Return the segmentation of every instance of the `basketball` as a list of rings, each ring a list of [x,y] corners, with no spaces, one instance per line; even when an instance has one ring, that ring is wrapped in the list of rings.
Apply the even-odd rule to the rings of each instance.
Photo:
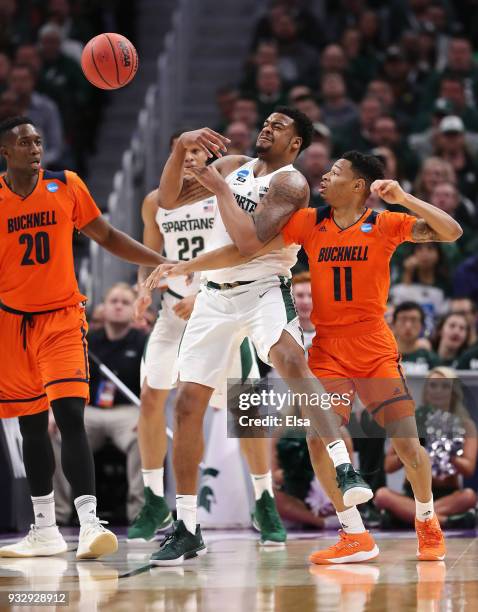
[[[112,90],[126,86],[134,77],[138,67],[138,55],[134,46],[126,37],[116,33],[103,33],[91,39],[86,45],[82,53],[81,62],[83,73],[89,82],[100,89]]]

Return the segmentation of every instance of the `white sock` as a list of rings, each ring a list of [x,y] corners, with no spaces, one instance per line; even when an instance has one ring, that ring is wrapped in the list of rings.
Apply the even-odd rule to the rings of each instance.
[[[96,509],[97,501],[95,496],[91,495],[84,495],[78,497],[74,499],[74,503],[80,522],[80,526],[89,520],[96,517]]]
[[[343,440],[337,440],[327,445],[327,450],[329,455],[333,462],[335,468],[340,465],[351,462],[347,449]]]
[[[264,491],[268,491],[272,498],[274,496],[273,492],[272,483],[272,474],[270,470],[264,474],[251,474],[252,483],[254,488],[255,498],[258,501],[261,497]]]
[[[341,524],[342,528],[346,533],[353,534],[361,533],[365,532],[365,527],[363,523],[362,518],[356,506],[354,506],[342,512],[336,512],[337,515]]]
[[[40,528],[43,528],[56,526],[55,507],[54,493],[53,490],[50,494],[43,496],[31,496],[35,519],[35,525]]]
[[[422,503],[415,499],[416,507],[416,518],[420,521],[425,521],[432,518],[434,514],[433,495],[430,500],[427,502]]]
[[[149,487],[156,496],[164,497],[164,468],[150,469],[142,469],[143,481],[145,487]]]
[[[196,532],[197,497],[196,495],[177,495],[176,498],[177,520],[182,520],[190,533],[195,534]]]

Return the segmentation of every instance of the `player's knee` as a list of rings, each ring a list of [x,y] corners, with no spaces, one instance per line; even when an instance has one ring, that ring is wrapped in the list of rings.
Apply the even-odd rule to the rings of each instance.
[[[274,355],[276,363],[274,365],[289,378],[301,378],[309,373],[306,360],[303,352],[298,345],[296,350],[290,350],[290,347],[286,346],[275,351],[275,355]]]
[[[463,500],[464,505],[468,508],[473,508],[476,506],[477,500],[477,495],[475,491],[470,488],[466,488],[461,491],[461,493]]]
[[[186,385],[179,388],[176,398],[175,411],[175,417],[177,425],[179,426],[184,423],[193,420],[199,419],[202,412],[197,404],[197,398],[194,390]]]
[[[144,385],[141,390],[140,397],[141,405],[140,407],[142,415],[146,417],[155,417],[153,416],[159,412],[162,408],[159,401],[157,391],[153,389],[147,385]]]
[[[422,463],[422,455],[420,449],[420,444],[418,440],[410,439],[399,441],[395,440],[394,445],[396,452],[404,466],[413,469],[418,469]]]

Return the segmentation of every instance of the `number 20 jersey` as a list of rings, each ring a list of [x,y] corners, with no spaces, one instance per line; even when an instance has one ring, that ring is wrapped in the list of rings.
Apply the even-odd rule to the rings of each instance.
[[[75,173],[70,171],[52,172],[41,169],[34,190],[25,198],[11,191],[4,178],[0,176],[0,301],[11,308],[28,312],[40,312],[74,305],[86,299],[79,291],[75,275],[72,242],[74,228],[80,230],[101,214],[85,184]]]
[[[167,258],[175,260],[188,260],[196,257],[204,251],[212,232],[217,204],[215,196],[171,210],[159,208],[156,214],[156,222],[164,239],[164,251]],[[183,297],[198,292],[200,280],[200,274],[196,274],[192,283],[187,285],[184,277],[173,277],[167,280],[168,288]]]

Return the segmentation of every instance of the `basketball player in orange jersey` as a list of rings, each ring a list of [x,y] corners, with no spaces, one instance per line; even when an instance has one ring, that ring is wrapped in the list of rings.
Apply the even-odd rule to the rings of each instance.
[[[460,226],[445,212],[404,192],[396,181],[383,180],[383,169],[377,157],[349,151],[322,178],[321,195],[329,205],[318,209],[305,208],[296,212],[274,240],[265,246],[254,227],[247,228],[233,200],[224,190],[217,172],[212,167],[197,174],[201,183],[216,193],[231,216],[222,215],[225,223],[243,223],[241,235],[231,232],[237,247],[228,246],[206,254],[191,262],[160,266],[156,274],[175,274],[236,265],[248,259],[254,250],[262,254],[286,245],[302,244],[308,254],[312,284],[313,307],[312,320],[317,331],[309,355],[310,368],[326,387],[335,390],[354,390],[379,424],[385,428],[404,466],[415,496],[419,560],[442,560],[445,556],[445,542],[433,508],[430,461],[424,448],[419,443],[414,415],[414,404],[406,385],[395,340],[384,319],[390,281],[389,260],[394,251],[401,242],[455,241],[463,234]],[[311,555],[310,561],[320,564],[366,561],[376,557],[379,551],[371,534],[366,531],[356,506],[346,507],[337,488],[326,450],[319,438],[309,440],[309,448],[316,475],[334,504],[343,529],[338,544]],[[386,212],[377,213],[365,206],[371,190],[388,203],[397,203],[409,209],[414,215]],[[348,421],[350,409],[340,405],[335,410],[343,423]]]
[[[92,558],[116,552],[117,536],[104,528],[96,515],[96,504],[93,459],[83,424],[84,405],[88,397],[89,377],[86,340],[85,297],[79,292],[73,265],[72,237],[75,227],[117,256],[136,264],[154,265],[165,259],[109,225],[102,216],[83,181],[73,171],[50,172],[41,168],[42,142],[39,133],[27,117],[13,117],[0,124],[0,153],[6,159],[7,171],[0,179],[0,418],[18,417],[23,440],[23,457],[33,503],[35,522],[26,538],[18,543],[0,548],[0,557],[46,556],[66,552],[67,546],[56,525],[52,480],[54,469],[54,456],[48,433],[48,410],[51,405],[62,439],[62,468],[72,487],[80,523],[80,532],[77,558]]]

